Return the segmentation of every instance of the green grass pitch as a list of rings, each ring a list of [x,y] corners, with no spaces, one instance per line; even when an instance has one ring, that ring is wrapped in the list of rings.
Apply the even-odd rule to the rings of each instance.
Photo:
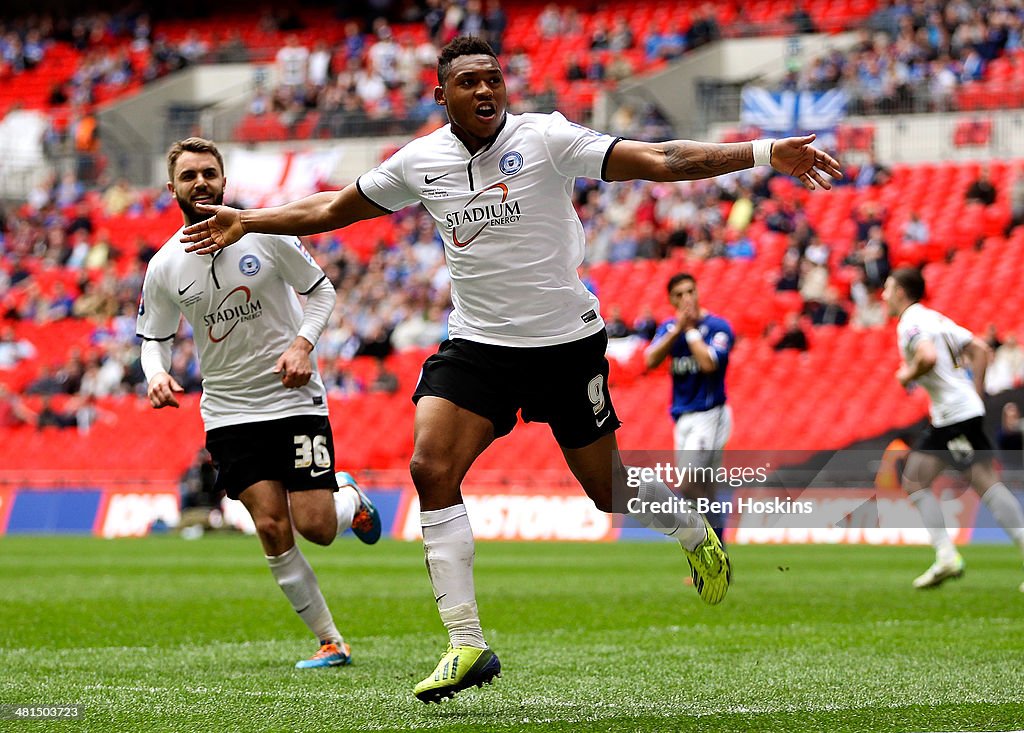
[[[327,549],[303,545],[355,658],[353,667],[324,670],[294,670],[293,663],[315,651],[315,643],[274,584],[254,538],[226,536],[189,542],[166,536],[135,540],[11,537],[0,539],[0,704],[83,704],[84,718],[65,722],[0,722],[0,731],[333,731],[352,730],[521,731],[975,731],[1024,727],[1024,594],[1016,590],[1024,574],[1011,546],[966,547],[967,574],[936,591],[913,591],[909,582],[931,562],[929,548],[814,546],[733,548],[735,583],[723,605],[707,608],[684,583],[685,560],[670,543],[562,544],[477,544],[477,587],[486,636],[503,661],[505,675],[492,686],[465,692],[443,705],[426,706],[412,698],[411,686],[430,671],[447,642],[435,611],[418,544],[385,541],[373,548],[346,539]]]

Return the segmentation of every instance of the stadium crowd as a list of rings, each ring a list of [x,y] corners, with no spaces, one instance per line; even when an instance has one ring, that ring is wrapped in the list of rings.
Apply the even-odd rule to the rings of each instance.
[[[851,100],[851,113],[858,114],[948,110],[954,108],[954,94],[961,84],[982,79],[989,64],[1001,55],[1024,51],[1024,4],[1018,0],[984,0],[978,3],[959,0],[916,0],[907,3],[885,0],[860,29],[855,44],[847,51],[833,49],[802,68],[792,68],[781,83],[784,88],[822,90],[839,87],[847,91]]]
[[[580,180],[574,199],[589,240],[585,264],[667,258],[684,249],[687,258],[745,260],[762,257],[750,228],[755,222],[786,240],[775,288],[799,293],[802,319],[778,325],[777,344],[808,324],[871,327],[887,319],[877,294],[891,267],[886,210],[873,202],[856,211],[856,237],[850,248],[813,229],[797,197],[772,196],[770,174],[760,169],[709,181],[675,184],[639,182],[614,186]],[[100,216],[152,216],[176,208],[168,194],[135,189],[123,181],[107,182],[101,194],[87,191],[79,175],[70,172],[33,189],[25,206],[5,214],[0,232],[0,315],[5,321],[44,324],[67,318],[95,322],[89,349],[72,352],[63,364],[43,364],[27,392],[73,395],[84,400],[141,389],[135,329],[136,306],[146,262],[162,240],[113,241]],[[520,109],[555,109],[554,89],[530,90],[531,60],[520,47],[505,47],[506,16],[499,0],[429,0],[419,14],[401,19],[424,24],[425,39],[418,42],[381,18],[347,21],[342,41],[332,47],[321,41],[310,51],[291,35],[275,56],[280,85],[255,96],[253,111],[291,115],[293,122],[314,108],[331,134],[349,134],[362,119],[405,117],[423,125],[437,112],[432,99],[437,47],[456,33],[480,32],[507,55],[507,83]],[[377,376],[361,381],[345,371],[345,361],[360,355],[382,359],[395,350],[434,345],[443,338],[451,299],[441,243],[428,216],[417,208],[394,216],[395,240],[362,260],[334,233],[306,241],[339,292],[339,301],[320,346],[325,383],[338,394],[398,387],[382,363]],[[1021,47],[1021,0],[916,2],[882,3],[850,55],[833,53],[790,77],[788,83],[818,89],[878,72],[888,79],[916,79],[945,59],[989,58]],[[116,69],[148,79],[197,60],[245,60],[247,51],[239,36],[213,48],[194,32],[174,45],[155,32],[146,14],[100,13],[63,20],[37,18],[7,25],[0,34],[5,75],[32,68],[54,39],[69,41],[83,54],[67,98],[84,104],[97,84],[115,83]],[[593,68],[594,60],[641,48],[648,63],[673,58],[718,36],[713,6],[705,5],[676,27],[650,29],[644,37],[619,20],[592,30],[567,78],[601,80],[610,76]],[[577,9],[551,3],[538,15],[536,32],[543,38],[567,38],[584,32]],[[181,332],[172,373],[188,391],[199,391],[199,372],[189,333]],[[620,111],[613,123],[616,131],[634,136],[664,133],[661,121],[645,112]],[[0,331],[0,370],[32,357],[35,344]],[[885,186],[889,176],[886,167],[872,159],[861,165],[850,182],[859,187]],[[631,325],[608,313],[610,335],[650,334],[651,313]],[[928,243],[929,224],[914,214],[901,232],[904,242]],[[294,15],[266,15],[259,24],[282,34],[299,29],[301,22]],[[1000,383],[1018,384],[1023,376],[1019,361],[1006,357]],[[991,204],[993,183],[981,180],[978,195]]]

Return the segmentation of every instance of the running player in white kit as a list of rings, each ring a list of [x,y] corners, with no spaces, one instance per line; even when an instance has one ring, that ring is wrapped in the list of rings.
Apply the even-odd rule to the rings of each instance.
[[[230,251],[203,258],[185,252],[178,230],[153,257],[148,266],[139,307],[138,334],[143,339],[142,364],[148,382],[148,396],[154,408],[178,407],[176,394],[183,390],[169,373],[172,343],[182,313],[192,326],[203,376],[201,412],[207,434],[207,446],[218,469],[217,488],[243,503],[251,515],[273,576],[297,613],[321,643],[317,654],[295,665],[301,669],[348,665],[352,654],[335,625],[312,569],[294,541],[294,530],[316,544],[327,545],[348,528],[369,545],[381,536],[379,513],[348,473],[334,471],[334,448],[325,390],[312,352],[334,306],[337,296],[327,277],[295,237],[249,234]],[[202,202],[221,204],[225,185],[222,155],[211,141],[190,137],[174,144],[168,154],[169,187],[188,225],[202,219],[195,207]],[[304,309],[295,292],[307,297]]]
[[[903,476],[903,487],[920,511],[936,552],[936,561],[912,583],[915,588],[930,588],[963,574],[964,562],[949,537],[940,507],[930,485],[946,467],[954,467],[963,473],[989,510],[1023,553],[1024,549],[1024,513],[1019,502],[1001,481],[993,462],[993,446],[984,430],[985,407],[982,398],[985,372],[991,351],[984,341],[943,315],[920,304],[926,292],[921,271],[913,268],[902,268],[893,272],[885,283],[883,298],[891,315],[899,318],[897,328],[898,344],[903,362],[896,373],[897,380],[906,388],[916,383],[927,391],[930,401],[930,423],[909,454]]]
[[[619,460],[615,432],[619,425],[607,387],[606,338],[597,300],[583,285],[576,271],[584,258],[584,231],[570,198],[576,176],[618,181],[637,179],[668,181],[699,179],[766,164],[798,178],[807,188],[831,187],[827,177],[840,175],[837,161],[811,146],[813,136],[717,145],[678,140],[658,144],[621,140],[569,122],[560,114],[507,114],[507,93],[500,65],[489,45],[474,37],[458,37],[440,54],[435,101],[447,110],[450,124],[405,146],[386,161],[339,192],[323,192],[279,207],[240,211],[227,207],[202,207],[212,218],[184,230],[188,251],[212,254],[252,231],[302,235],[331,230],[420,202],[433,218],[444,242],[454,308],[449,320],[450,338],[425,363],[417,390],[412,477],[418,493],[427,566],[439,612],[449,635],[449,647],[432,673],[413,688],[423,702],[442,701],[471,686],[490,682],[500,671],[498,659],[483,638],[473,584],[474,539],[460,491],[461,481],[477,457],[494,439],[510,432],[520,409],[525,420],[548,422],[570,469],[595,505],[605,511],[627,512],[626,469]],[[720,603],[728,588],[732,569],[717,537],[695,511],[657,512],[649,507],[677,500],[661,482],[642,482],[632,495],[640,500],[629,513],[641,523],[678,540],[691,569],[696,590],[707,603]]]

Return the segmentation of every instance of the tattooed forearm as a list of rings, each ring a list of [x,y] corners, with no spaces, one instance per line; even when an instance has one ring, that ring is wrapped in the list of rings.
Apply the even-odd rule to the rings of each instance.
[[[662,144],[664,164],[668,172],[677,180],[691,180],[711,177],[751,167],[754,163],[751,143],[727,143],[721,144],[686,141],[672,141]]]

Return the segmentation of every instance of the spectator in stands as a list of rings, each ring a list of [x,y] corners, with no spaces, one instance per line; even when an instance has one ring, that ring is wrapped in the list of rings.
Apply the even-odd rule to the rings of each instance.
[[[500,56],[503,51],[504,37],[508,23],[507,16],[501,3],[501,0],[487,0],[487,10],[485,22],[486,32],[486,37],[494,50]]]
[[[621,308],[617,306],[613,306],[610,310],[609,316],[604,326],[609,338],[625,338],[633,333],[622,317]]]
[[[849,321],[849,315],[845,307],[841,304],[838,292],[835,287],[829,286],[825,290],[821,301],[808,303],[808,313],[814,325],[827,325],[846,326]]]
[[[120,309],[115,293],[116,282],[109,272],[98,281],[90,280],[85,280],[82,295],[75,300],[73,316],[77,318],[89,318],[100,322],[104,322],[118,313]]]
[[[744,233],[727,225],[724,229],[724,252],[726,257],[733,260],[753,260],[756,256],[756,251],[753,240]]]
[[[805,301],[821,301],[824,297],[825,291],[828,286],[830,277],[829,266],[829,249],[825,247],[816,247],[807,249],[800,265],[800,293]]]
[[[607,79],[614,82],[620,82],[633,76],[635,72],[634,66],[627,56],[619,52],[614,52],[611,57],[605,72]]]
[[[137,201],[137,194],[126,178],[119,178],[116,182],[107,187],[102,196],[102,203],[105,215],[109,217],[118,216],[128,211]]]
[[[918,211],[912,211],[904,225],[902,234],[904,243],[919,244],[925,244],[929,243],[931,239],[930,230],[927,224],[922,220]]]
[[[42,397],[40,409],[36,417],[35,422],[37,429],[41,430],[48,427],[52,427],[60,429],[72,428],[77,426],[77,419],[73,413],[59,410],[52,405],[52,398],[49,394]]]
[[[991,363],[985,373],[985,391],[989,394],[995,394],[1021,386],[1024,381],[1024,350],[1018,342],[1016,337],[1012,334],[1007,336],[1004,342],[996,348]]]
[[[873,152],[871,152],[867,161],[858,168],[855,178],[855,185],[860,188],[878,185],[883,185],[887,183],[891,177],[891,172],[888,167],[881,164]]]
[[[856,327],[867,328],[884,325],[888,320],[887,310],[881,300],[879,291],[868,287],[864,282],[863,271],[857,270],[858,278],[851,283],[851,299],[854,304],[854,310],[851,323]]]
[[[388,394],[395,394],[399,388],[399,380],[397,375],[392,371],[388,369],[385,361],[382,357],[377,360],[377,371],[369,387],[369,391],[374,392],[380,392]]]
[[[808,350],[808,340],[805,332],[801,324],[799,312],[791,312],[786,315],[785,320],[784,330],[781,336],[773,345],[773,350],[778,351],[792,349],[803,351]]]
[[[1001,414],[1001,421],[996,433],[996,444],[1004,469],[1017,470],[1024,469],[1024,433],[1022,427],[1020,409],[1016,402],[1010,401],[1004,405]]]
[[[74,298],[61,280],[55,280],[52,286],[50,296],[45,299],[45,305],[36,316],[37,323],[47,323],[62,320],[73,316]]]
[[[331,57],[331,52],[326,42],[322,39],[318,39],[314,44],[313,51],[309,54],[306,78],[310,84],[319,90],[326,86],[329,80]]]
[[[609,32],[606,23],[602,20],[596,20],[593,25],[593,30],[591,31],[589,47],[591,51],[597,51],[608,50],[610,43]]]
[[[301,45],[298,36],[290,33],[285,40],[285,44],[277,53],[275,57],[279,84],[291,97],[302,92],[306,82],[308,69],[309,51],[305,46]]]
[[[874,224],[869,231],[867,240],[863,244],[857,245],[847,258],[848,263],[858,265],[864,269],[867,286],[874,288],[881,288],[885,281],[891,269],[888,246],[884,238],[882,227]]]
[[[813,20],[801,2],[797,0],[790,13],[785,16],[785,21],[790,24],[794,33],[801,34],[810,34],[816,32],[816,27]]]
[[[613,51],[623,51],[632,49],[636,44],[633,32],[625,16],[620,14],[614,19],[612,28],[608,36],[608,48]]]
[[[657,320],[650,306],[646,306],[636,320],[633,325],[632,329],[635,334],[646,341],[652,341],[656,333],[658,326]]]
[[[217,49],[216,58],[219,63],[248,63],[250,59],[250,55],[249,50],[237,28],[233,28],[228,31],[227,39],[217,45]]]
[[[801,278],[800,259],[799,254],[787,252],[783,259],[782,268],[779,277],[776,282],[776,291],[799,291]]]
[[[179,482],[179,490],[181,497],[181,508],[183,512],[194,509],[209,510],[219,507],[225,492],[216,489],[216,480],[217,472],[210,454],[205,447],[199,450],[190,465],[182,476]]]
[[[466,0],[465,5],[464,13],[458,26],[459,33],[463,35],[470,35],[487,39],[487,22],[483,10],[483,6],[481,0]]]
[[[0,329],[0,369],[11,369],[21,361],[31,359],[36,356],[37,350],[31,341],[17,337],[13,327],[7,326]]]
[[[179,52],[184,56],[188,63],[193,64],[200,63],[204,61],[210,49],[208,43],[202,39],[197,30],[191,29],[186,32],[184,40],[178,46]]]
[[[994,204],[997,197],[997,191],[990,178],[990,171],[987,166],[983,166],[980,170],[978,178],[971,183],[967,189],[965,198],[968,203],[978,203],[987,206]]]
[[[706,3],[694,12],[692,17],[693,21],[687,37],[688,48],[694,49],[711,42],[717,40],[722,36],[716,17],[715,5],[711,3]]]
[[[399,75],[399,46],[394,40],[392,28],[385,22],[379,19],[375,24],[375,30],[376,42],[372,45],[367,53],[369,63],[368,74],[374,76],[383,81],[388,90],[396,89],[403,83]]]
[[[73,112],[69,127],[72,131],[76,163],[76,175],[79,181],[94,182],[98,173],[99,133],[99,121],[91,107],[84,107]]]
[[[1015,228],[1024,224],[1024,171],[1018,168],[1016,176],[1011,188],[1010,195],[1010,210],[1011,216],[1004,233],[1005,236],[1009,237]]]
[[[6,384],[0,381],[0,427],[7,428],[17,427],[25,425],[34,425],[36,421],[36,413],[28,407],[22,398],[8,388]]]
[[[873,227],[878,226],[882,226],[884,222],[884,218],[881,210],[877,204],[869,201],[864,203],[855,210],[852,217],[856,227],[855,234],[855,242],[865,242],[869,237]]]

